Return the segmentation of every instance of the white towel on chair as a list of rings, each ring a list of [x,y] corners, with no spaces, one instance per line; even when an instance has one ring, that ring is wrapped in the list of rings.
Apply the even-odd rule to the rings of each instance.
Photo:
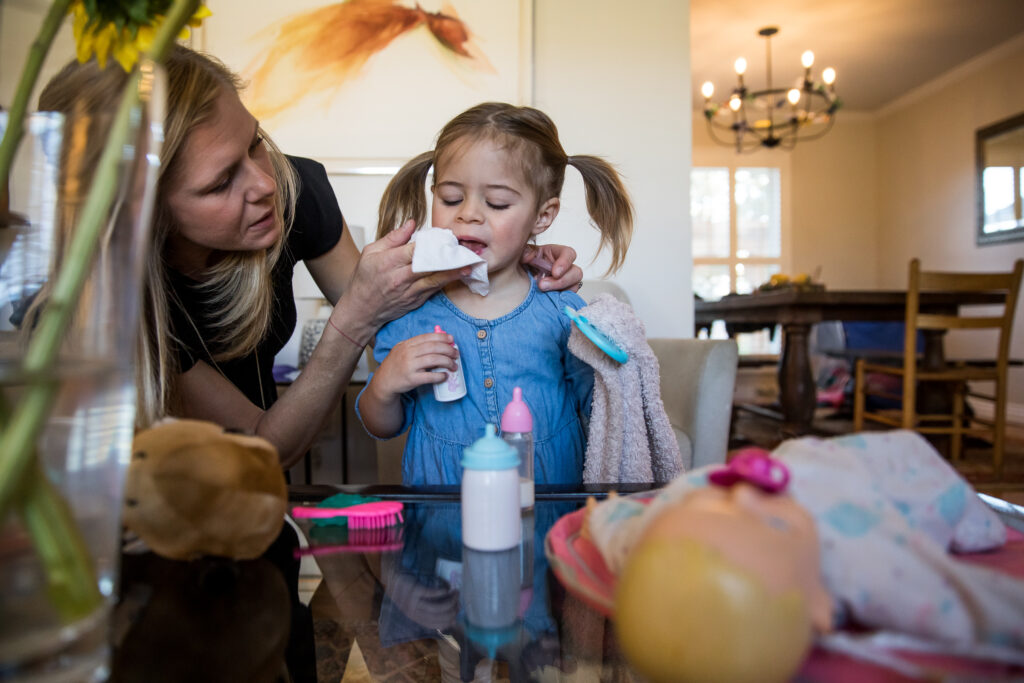
[[[578,312],[630,354],[628,361],[622,365],[610,358],[574,327],[568,343],[569,351],[595,369],[594,386],[583,477],[585,483],[669,482],[692,463],[692,452],[683,456],[661,399],[658,361],[646,340],[645,328],[630,306],[607,294],[598,294],[591,303]]]

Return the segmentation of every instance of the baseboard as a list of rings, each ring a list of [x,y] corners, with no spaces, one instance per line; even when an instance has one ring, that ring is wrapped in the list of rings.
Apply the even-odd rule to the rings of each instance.
[[[1006,417],[1007,421],[1006,432],[1006,438],[1015,441],[1024,442],[1024,404],[1008,402],[1006,406]],[[994,401],[973,397],[968,397],[968,402],[976,415],[980,418],[990,420],[994,418]]]

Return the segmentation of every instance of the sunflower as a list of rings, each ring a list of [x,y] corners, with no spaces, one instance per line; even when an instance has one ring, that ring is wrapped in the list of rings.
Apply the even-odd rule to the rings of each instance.
[[[112,56],[126,72],[131,70],[140,55],[148,49],[171,4],[170,0],[75,0],[69,8],[78,61],[85,62],[95,54],[100,67],[105,68],[108,56]],[[212,12],[202,3],[188,21],[189,26],[198,27]],[[177,37],[184,39],[189,36],[189,29],[187,25]]]

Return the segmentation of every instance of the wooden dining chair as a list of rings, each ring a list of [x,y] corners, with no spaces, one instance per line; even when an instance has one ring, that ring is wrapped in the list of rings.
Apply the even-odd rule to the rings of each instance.
[[[964,436],[976,436],[990,439],[993,447],[993,465],[998,476],[1002,473],[1004,450],[1007,394],[1007,374],[1011,333],[1024,262],[1018,258],[1011,272],[971,273],[921,271],[919,259],[910,262],[906,309],[904,351],[901,365],[886,365],[861,358],[856,363],[854,405],[854,430],[861,431],[866,420],[928,434],[950,435],[950,457],[956,461],[961,458]],[[998,337],[995,358],[964,361],[947,361],[939,368],[925,367],[915,345],[919,330],[941,333],[956,330],[997,330]],[[982,292],[1003,293],[1002,313],[975,317],[926,313],[921,311],[921,294],[938,291],[967,294]],[[918,382],[943,382],[954,388],[951,411],[926,414],[918,411]],[[868,373],[902,378],[902,394],[898,395],[871,387],[866,380]],[[968,414],[965,408],[966,396],[985,398],[994,402],[994,414],[991,420]],[[900,401],[902,405],[896,415],[893,410],[868,410],[866,398],[870,394]],[[994,393],[990,395],[979,393],[968,382],[994,382]]]

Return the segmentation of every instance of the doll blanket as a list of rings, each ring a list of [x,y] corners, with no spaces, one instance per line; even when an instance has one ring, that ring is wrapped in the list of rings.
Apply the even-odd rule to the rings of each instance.
[[[622,364],[608,357],[574,326],[567,345],[571,353],[594,369],[594,385],[583,476],[584,483],[668,482],[681,473],[692,459],[692,453],[682,454],[661,398],[658,360],[647,342],[644,326],[629,306],[609,294],[601,294],[579,312],[629,354],[629,360]]]
[[[1006,529],[997,516],[921,436],[908,430],[852,435],[831,439],[803,438],[785,442],[772,454],[788,466],[791,476],[788,492],[813,515],[819,536],[822,578],[835,603],[834,621],[838,625],[850,622],[963,645],[982,643],[1024,650],[1024,582],[998,571],[961,562],[950,554],[992,550],[1006,543]],[[612,573],[618,576],[634,543],[650,518],[697,487],[707,486],[708,467],[685,474],[660,491],[650,505],[626,498],[612,498],[596,506],[587,520],[590,535]]]

